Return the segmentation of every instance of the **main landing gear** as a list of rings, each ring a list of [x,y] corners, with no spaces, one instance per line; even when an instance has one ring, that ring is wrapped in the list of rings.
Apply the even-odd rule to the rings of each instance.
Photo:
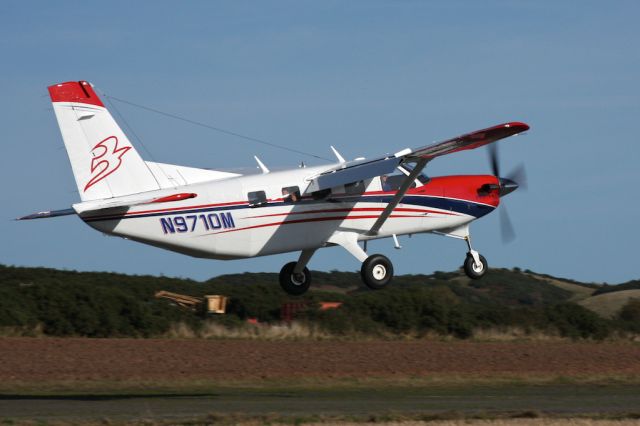
[[[370,289],[377,290],[384,288],[390,283],[393,277],[393,266],[391,261],[385,256],[381,254],[374,254],[367,257],[362,264],[361,271],[361,276],[362,280]],[[297,296],[304,294],[309,288],[311,284],[311,274],[306,265],[299,262],[291,262],[284,265],[279,274],[279,281],[283,290],[290,295]]]
[[[393,276],[393,266],[390,260],[385,256],[381,254],[375,254],[366,258],[361,267],[361,277],[363,282],[370,288],[374,290],[378,290],[384,288],[390,283]]]
[[[279,274],[279,281],[282,288],[285,292],[291,295],[296,296],[304,294],[309,288],[311,284],[311,274],[306,266],[314,253],[315,249],[311,250],[303,250],[297,262],[291,262],[284,265]]]
[[[283,266],[280,272],[279,278],[280,284],[284,291],[289,294],[295,296],[304,294],[309,289],[311,282],[311,275],[309,270],[305,267],[299,272],[294,272],[297,262],[290,262]]]
[[[361,277],[366,286],[372,289],[377,290],[384,288],[390,283],[393,277],[393,266],[391,261],[385,256],[381,254],[374,254],[369,256],[359,244],[357,240],[358,234],[347,232],[336,232],[329,240],[327,245],[338,245],[344,248],[357,259],[362,262],[361,271]],[[291,295],[302,295],[307,291],[311,283],[311,275],[306,266],[316,249],[310,250],[303,250],[297,262],[292,262],[285,265],[282,269],[279,276],[280,284],[284,291]]]

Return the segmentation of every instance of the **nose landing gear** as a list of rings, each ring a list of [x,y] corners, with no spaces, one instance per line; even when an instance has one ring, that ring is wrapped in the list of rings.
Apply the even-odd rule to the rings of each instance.
[[[485,258],[472,248],[471,243],[471,239],[469,229],[469,225],[466,224],[457,228],[448,230],[447,232],[441,232],[435,231],[433,233],[453,238],[463,240],[467,243],[468,251],[463,266],[463,270],[468,277],[472,279],[479,279],[483,277],[488,270],[488,264]]]
[[[472,249],[471,244],[470,237],[468,234],[465,239],[468,245],[469,251],[464,262],[463,267],[465,273],[469,278],[474,279],[479,279],[483,277],[486,273],[488,269],[488,265],[486,259],[476,251]]]
[[[485,275],[488,268],[487,261],[483,256],[476,252],[477,257],[478,259],[476,260],[471,252],[466,255],[467,256],[464,262],[463,268],[467,276],[472,279],[480,279]]]

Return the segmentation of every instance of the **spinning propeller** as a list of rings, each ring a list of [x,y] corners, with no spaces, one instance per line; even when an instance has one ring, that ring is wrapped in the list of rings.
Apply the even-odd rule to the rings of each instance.
[[[520,187],[526,190],[526,175],[524,165],[521,164],[505,177],[500,177],[499,157],[497,144],[493,143],[488,145],[490,161],[493,175],[497,177],[499,181],[499,196],[502,197],[514,191]],[[501,233],[503,242],[511,242],[515,237],[515,231],[509,216],[505,204],[500,208],[500,219]]]

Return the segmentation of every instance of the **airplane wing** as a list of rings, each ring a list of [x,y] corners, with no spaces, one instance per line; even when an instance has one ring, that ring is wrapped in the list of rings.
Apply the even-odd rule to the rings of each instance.
[[[464,150],[474,149],[501,139],[521,133],[529,129],[527,124],[519,122],[509,122],[466,134],[450,139],[414,149],[405,149],[396,153],[368,160],[356,160],[339,164],[311,178],[305,193],[309,193],[374,177],[393,172],[398,165],[402,162],[426,160],[423,166],[429,161],[436,157]]]
[[[398,205],[417,177],[422,171],[428,162],[437,157],[464,150],[474,149],[510,136],[516,135],[530,129],[527,124],[520,122],[509,122],[484,129],[415,149],[405,149],[395,154],[366,161],[359,161],[343,163],[312,178],[311,182],[306,192],[312,192],[358,181],[393,172],[398,165],[403,162],[415,162],[410,174],[406,176],[393,198],[387,205],[367,234],[376,235],[393,210]]]
[[[454,138],[416,149],[407,156],[410,158],[423,158],[430,160],[436,157],[464,150],[474,149],[502,139],[511,136],[527,131],[530,127],[526,124],[521,122],[509,122],[473,132]]]

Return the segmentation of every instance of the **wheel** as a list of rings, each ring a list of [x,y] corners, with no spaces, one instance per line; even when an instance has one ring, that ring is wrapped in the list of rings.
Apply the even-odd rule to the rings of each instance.
[[[468,253],[464,263],[464,270],[467,276],[472,279],[479,279],[484,276],[488,269],[488,265],[486,259],[481,255],[479,255],[480,264],[476,264],[472,255]]]
[[[361,276],[364,283],[370,288],[376,290],[383,288],[389,284],[393,276],[393,266],[390,260],[386,256],[379,254],[375,254],[368,257],[363,263],[361,269]]]
[[[290,262],[283,266],[280,272],[279,277],[280,284],[284,291],[289,294],[295,296],[304,294],[309,289],[311,282],[311,272],[305,267],[301,273],[295,274],[293,272],[297,262]]]

